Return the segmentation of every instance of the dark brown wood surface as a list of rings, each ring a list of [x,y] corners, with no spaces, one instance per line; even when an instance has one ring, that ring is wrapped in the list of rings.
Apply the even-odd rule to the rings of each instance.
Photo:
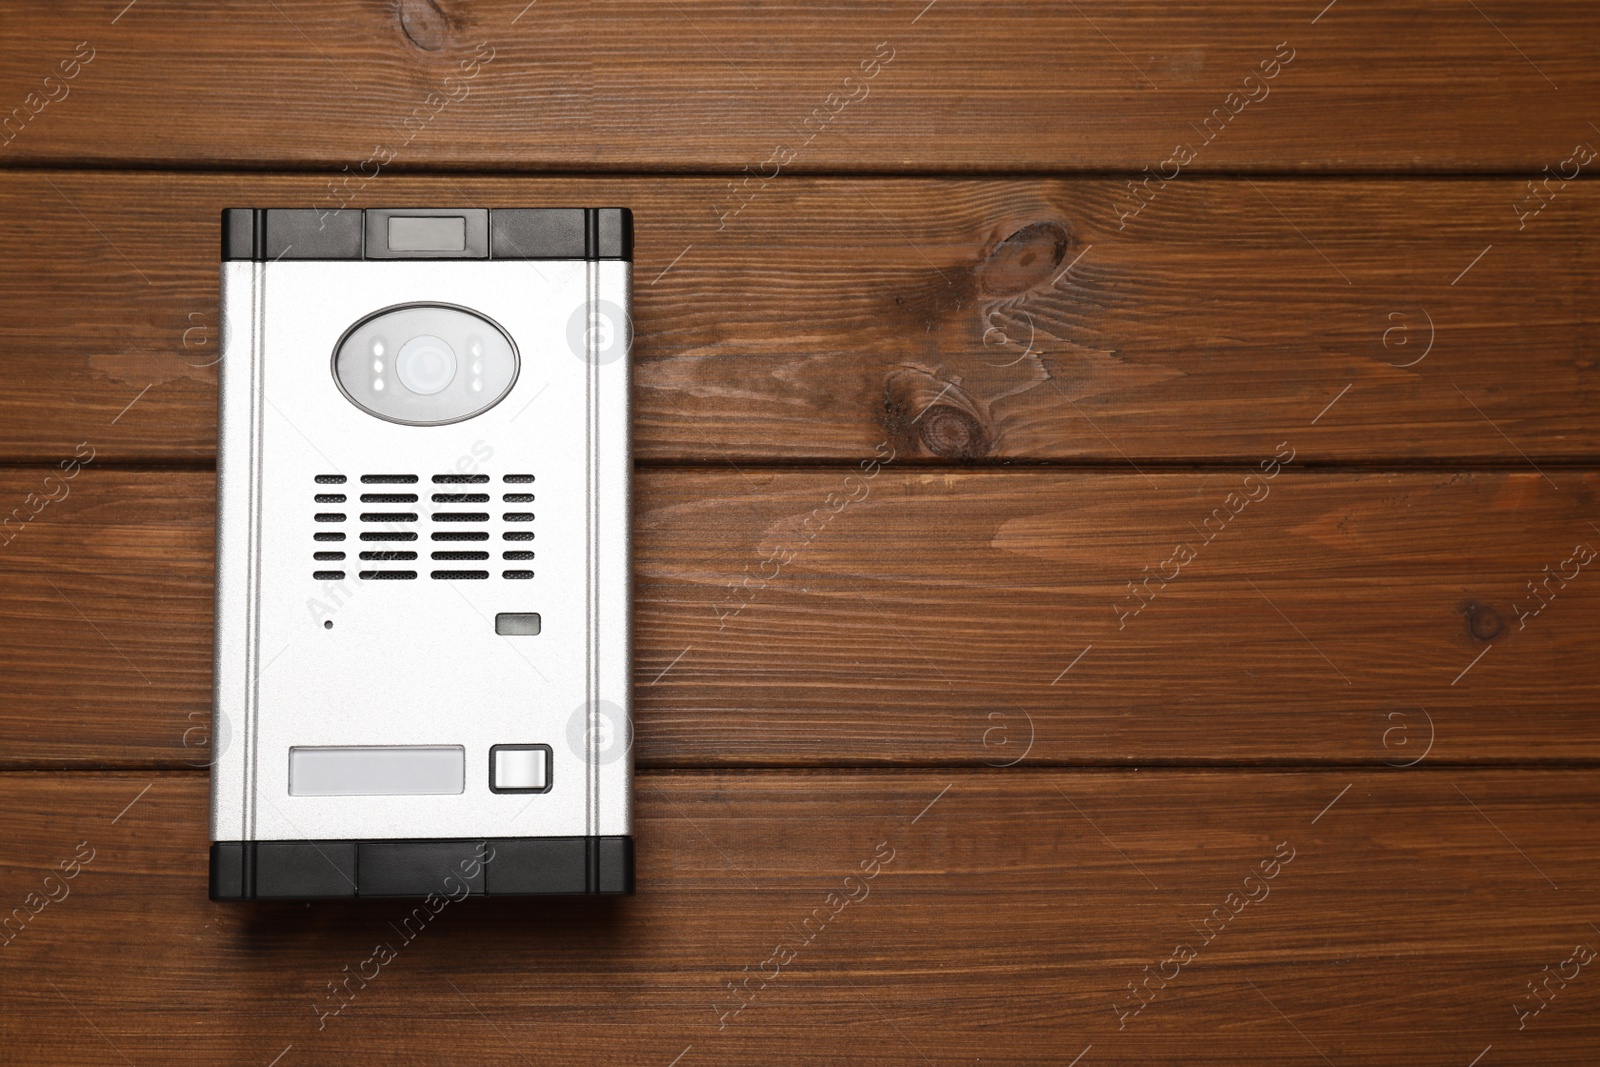
[[[1600,812],[1593,771],[1457,771],[1111,771],[647,772],[637,784],[640,894],[618,901],[458,901],[405,926],[416,902],[226,907],[205,902],[206,784],[198,774],[8,775],[0,780],[6,909],[47,890],[58,898],[14,926],[0,954],[0,1043],[13,1063],[330,1063],[525,1063],[1045,1064],[1088,1063],[1467,1064],[1492,1046],[1483,1064],[1591,1064],[1600,983],[1573,951],[1595,952],[1600,864],[1589,832]],[[370,961],[382,943],[394,957],[381,967]]]
[[[1600,475],[1562,469],[1558,489],[1536,473],[1345,473],[1296,470],[1150,474],[897,470],[893,463],[865,471],[643,470],[636,477],[635,559],[637,756],[644,766],[949,764],[1273,761],[1400,765],[1422,755],[1451,764],[1600,757],[1600,677],[1594,670],[1600,583],[1573,550],[1600,551],[1593,506]],[[91,464],[70,481],[47,480],[49,467],[0,471],[0,500],[59,493],[0,550],[0,757],[8,767],[203,766],[208,762],[213,484],[210,472],[107,470]]]
[[[108,4],[5,4],[0,42],[0,1064],[939,1064],[1577,1064],[1600,1060],[1599,658],[1600,388],[1596,383],[1598,20],[1590,3],[1066,2],[749,3],[739,0]],[[206,901],[219,210],[226,206],[402,204],[624,204],[635,210],[635,672],[639,895],[628,900],[454,902],[407,938],[408,902],[223,907]]]
[[[1594,301],[1600,270],[1591,251],[1600,202],[1577,183],[1519,228],[1513,208],[1527,194],[1522,181],[1199,181],[1174,183],[1119,231],[1116,181],[800,179],[781,182],[720,231],[714,213],[720,179],[547,180],[381,177],[358,203],[630,203],[639,219],[635,280],[636,454],[649,462],[859,459],[887,441],[903,460],[1158,462],[1256,461],[1288,437],[1307,462],[1595,462],[1600,456]],[[214,449],[218,212],[238,203],[320,203],[323,180],[280,176],[17,172],[0,175],[0,211],[13,229],[0,272],[7,308],[0,334],[13,379],[0,394],[0,456],[54,461],[88,437],[106,458],[210,461]]]
[[[388,158],[390,167],[665,168],[759,172],[775,158],[788,170],[960,170],[1155,169],[1188,143],[1194,170],[1508,169],[1534,176],[1591,134],[1600,35],[1583,0],[1536,4],[1312,1],[1268,6],[1233,0],[962,3],[955,0],[758,4],[711,0],[512,0],[478,4],[409,0],[338,5],[299,0],[171,6],[122,0],[65,8],[38,0],[9,12],[0,63],[0,100],[9,108],[55,93],[0,152],[11,159],[269,166],[289,162],[350,167]],[[90,61],[57,87],[44,83],[80,46]]]

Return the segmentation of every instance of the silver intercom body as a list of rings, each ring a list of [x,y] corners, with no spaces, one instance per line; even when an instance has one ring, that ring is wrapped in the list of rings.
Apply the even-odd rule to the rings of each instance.
[[[625,209],[235,209],[224,212],[211,882],[213,899],[631,892],[630,511],[629,385],[631,217]]]

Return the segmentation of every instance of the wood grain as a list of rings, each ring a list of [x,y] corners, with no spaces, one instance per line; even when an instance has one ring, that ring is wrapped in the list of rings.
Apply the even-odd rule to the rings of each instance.
[[[1119,232],[1113,181],[785,180],[721,230],[712,211],[721,183],[708,179],[530,180],[384,177],[368,187],[361,202],[628,203],[637,214],[635,428],[637,456],[651,462],[858,460],[888,442],[904,461],[1067,461],[1114,465],[1255,460],[1289,437],[1308,462],[1589,463],[1600,457],[1593,293],[1600,280],[1592,234],[1600,225],[1600,201],[1570,187],[1517,230],[1522,181],[1187,181],[1171,184]],[[56,460],[87,438],[108,458],[208,461],[214,452],[218,210],[229,204],[319,203],[325,182],[294,177],[16,173],[0,177],[0,208],[12,222],[0,244],[0,287],[9,301],[0,336],[11,370],[0,400],[0,458]]]
[[[606,0],[9,4],[0,58],[0,888],[0,1063],[821,1064],[1593,1065],[1599,1045],[1598,622],[1597,199],[1592,197],[1600,19],[1578,0],[1258,6],[1236,0],[783,2]],[[575,900],[219,905],[205,900],[211,677],[218,212],[229,205],[364,206],[624,204],[634,209],[636,898]]]
[[[1536,4],[1304,4],[1264,11],[1243,1],[1052,4],[1048,0],[976,5],[905,0],[870,7],[848,2],[776,3],[520,0],[475,4],[449,0],[330,5],[301,0],[177,7],[116,1],[63,11],[47,3],[16,4],[0,56],[0,102],[26,110],[0,160],[254,166],[292,163],[356,167],[384,146],[394,167],[756,169],[776,157],[791,170],[1054,170],[1156,167],[1189,142],[1194,170],[1515,169],[1533,176],[1591,133],[1588,106],[1600,82],[1590,58],[1600,42],[1589,8],[1577,0]],[[67,81],[45,82],[83,43],[93,58]],[[1270,78],[1246,83],[1277,56],[1293,58]]]
[[[1600,863],[1591,844],[1600,798],[1590,771],[1069,773],[1016,771],[880,773],[708,772],[643,775],[638,788],[639,895],[603,906],[584,900],[452,902],[406,939],[401,925],[418,902],[396,900],[248,907],[205,900],[206,784],[203,775],[0,776],[0,891],[7,910],[48,889],[57,895],[0,949],[0,1045],[21,1062],[248,1063],[325,1064],[358,1049],[371,1062],[676,1063],[1065,1064],[1092,1045],[1082,1063],[1467,1064],[1491,1044],[1495,1064],[1591,1064],[1600,988],[1589,966],[1549,984],[1546,1006],[1519,1031],[1516,1006],[1537,1005],[1527,985],[1557,971],[1581,944],[1593,955]],[[1195,952],[1170,981],[1151,980],[1148,1004],[1135,1015],[1129,985],[1164,971],[1179,944]],[[340,1012],[328,985],[362,971]],[[396,957],[380,970],[365,963],[382,942]],[[76,855],[93,857],[68,881],[58,867]]]
[[[942,472],[897,469],[893,463],[864,471],[641,471],[635,482],[635,755],[644,766],[887,764],[1314,762],[1367,763],[1591,760],[1600,757],[1593,656],[1600,585],[1573,547],[1600,545],[1591,520],[1600,473],[1563,469],[1558,490],[1534,473],[1334,473],[1280,465],[1277,473],[1067,474],[1045,470]],[[0,551],[0,671],[9,680],[0,708],[0,758],[11,767],[202,766],[208,761],[213,487],[209,472],[118,471],[89,465]],[[0,471],[0,501],[48,491],[38,467]]]

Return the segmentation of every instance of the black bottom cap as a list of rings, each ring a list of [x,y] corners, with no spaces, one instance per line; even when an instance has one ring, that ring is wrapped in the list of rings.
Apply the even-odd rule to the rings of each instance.
[[[494,839],[240,841],[212,843],[210,851],[210,899],[215,900],[299,900],[368,897],[439,897],[581,894],[631,894],[634,890],[634,854],[631,836]]]

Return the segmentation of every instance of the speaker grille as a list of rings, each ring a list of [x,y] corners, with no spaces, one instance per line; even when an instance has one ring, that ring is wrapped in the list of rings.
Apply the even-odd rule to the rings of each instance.
[[[369,473],[360,475],[359,510],[331,510],[352,503],[350,492],[331,491],[326,487],[347,485],[349,477],[339,474],[315,475],[311,502],[313,581],[344,581],[347,571],[328,568],[328,563],[343,565],[348,552],[324,547],[329,542],[344,542],[352,535],[360,544],[359,559],[367,568],[356,572],[361,580],[415,580],[422,575],[402,565],[419,560],[421,546],[409,544],[425,540],[438,546],[426,557],[436,564],[476,564],[480,567],[439,567],[426,572],[430,580],[531,580],[536,576],[530,565],[536,554],[527,543],[534,541],[534,474],[502,474],[501,486],[516,486],[516,491],[497,491],[489,474],[432,474],[425,481],[435,489],[423,496],[424,476],[412,473]],[[503,569],[492,570],[496,541],[518,543],[497,550]]]

